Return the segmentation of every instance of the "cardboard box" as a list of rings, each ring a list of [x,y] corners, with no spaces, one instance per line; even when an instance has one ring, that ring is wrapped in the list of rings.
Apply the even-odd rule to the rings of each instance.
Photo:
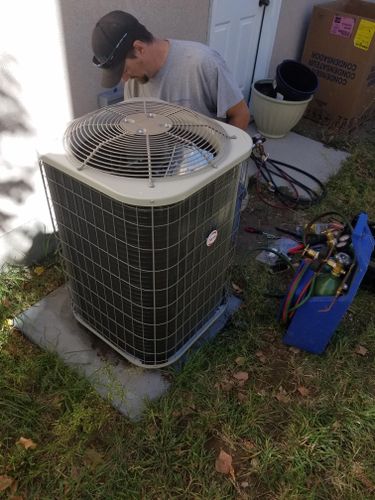
[[[319,88],[307,112],[307,116],[318,121],[334,124],[339,128],[353,129],[366,118],[375,114],[375,4],[358,0],[342,0],[315,6],[313,12],[303,52],[302,62],[311,68],[317,74],[319,81]]]

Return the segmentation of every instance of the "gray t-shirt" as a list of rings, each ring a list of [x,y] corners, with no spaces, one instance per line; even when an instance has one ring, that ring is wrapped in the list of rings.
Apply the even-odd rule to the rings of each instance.
[[[124,98],[139,97],[151,97],[160,99],[186,107],[210,117],[225,118],[227,110],[238,103],[243,99],[243,95],[220,54],[202,43],[178,40],[169,40],[170,46],[166,62],[156,75],[145,84],[141,84],[135,79],[131,79],[126,83],[124,91]]]

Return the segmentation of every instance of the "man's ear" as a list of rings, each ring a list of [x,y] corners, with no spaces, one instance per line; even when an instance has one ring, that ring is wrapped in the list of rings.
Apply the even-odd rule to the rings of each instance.
[[[136,56],[141,56],[144,54],[145,46],[146,44],[143,42],[139,40],[135,40],[133,43],[133,48]]]

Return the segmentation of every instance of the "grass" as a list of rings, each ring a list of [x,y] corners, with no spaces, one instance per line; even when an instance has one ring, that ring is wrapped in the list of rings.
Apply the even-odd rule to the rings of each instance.
[[[193,354],[180,372],[168,371],[172,382],[170,391],[160,401],[148,405],[143,421],[132,423],[119,414],[95,393],[88,383],[61,363],[53,354],[42,351],[10,327],[8,320],[61,283],[61,273],[58,265],[47,268],[39,275],[32,269],[7,268],[1,275],[0,294],[1,320],[0,377],[0,474],[15,479],[13,485],[0,493],[0,498],[49,499],[253,499],[370,499],[375,495],[375,409],[374,401],[375,299],[368,291],[360,291],[324,355],[316,356],[288,348],[281,343],[283,329],[275,321],[275,301],[262,298],[262,285],[252,258],[235,268],[235,278],[241,279],[245,305],[224,332]],[[338,209],[350,217],[361,210],[367,210],[371,218],[375,219],[374,190],[375,142],[351,146],[352,154],[338,175],[329,182],[327,198],[307,214],[307,218],[329,209]],[[215,472],[215,460],[221,448],[233,457],[235,478]],[[36,449],[25,449],[17,442],[21,436],[31,439],[37,444]],[[241,387],[232,376],[239,371],[246,371],[250,376]],[[356,353],[359,344],[367,349],[366,356]]]

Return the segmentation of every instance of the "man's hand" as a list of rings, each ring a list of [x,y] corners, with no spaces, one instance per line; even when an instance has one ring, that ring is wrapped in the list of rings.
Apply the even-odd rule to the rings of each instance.
[[[244,100],[243,100],[238,103],[232,107],[228,109],[227,114],[227,122],[232,125],[244,130],[247,128],[250,120],[250,113],[247,105]]]

